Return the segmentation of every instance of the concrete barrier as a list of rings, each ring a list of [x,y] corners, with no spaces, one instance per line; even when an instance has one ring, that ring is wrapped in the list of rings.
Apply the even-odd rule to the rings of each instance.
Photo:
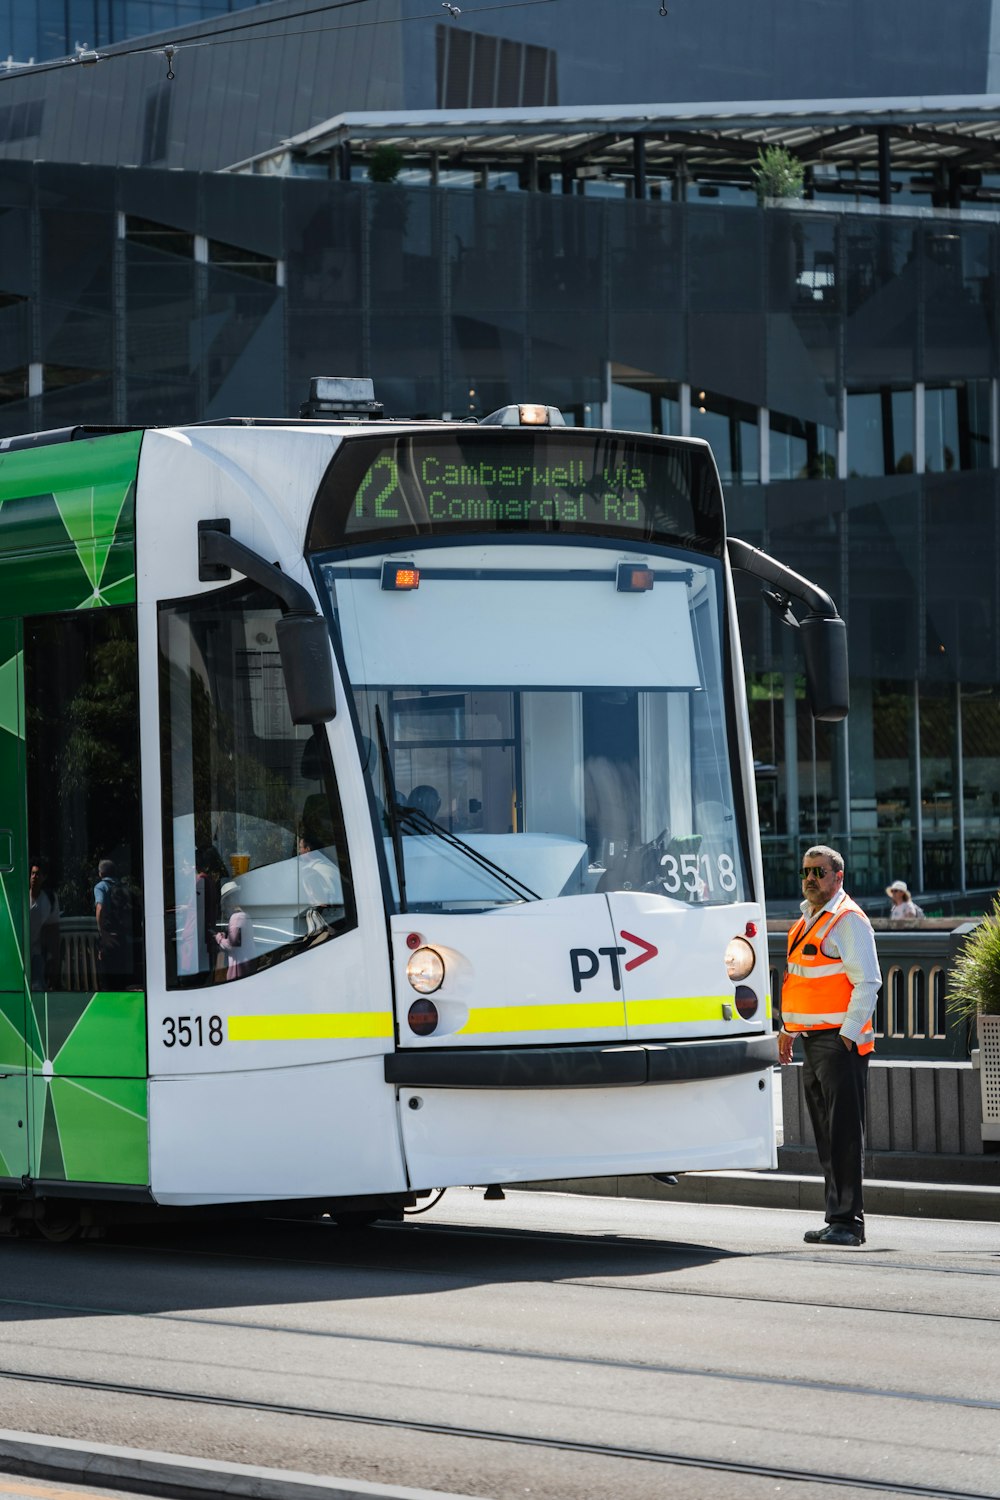
[[[867,1122],[867,1176],[904,1181],[971,1183],[1000,1187],[1000,1152],[983,1148],[980,1079],[971,1062],[890,1060],[875,1057],[870,1065]],[[811,1175],[819,1171],[814,1138],[803,1095],[801,1063],[794,1063],[781,1071],[783,1138],[779,1151],[779,1170]]]

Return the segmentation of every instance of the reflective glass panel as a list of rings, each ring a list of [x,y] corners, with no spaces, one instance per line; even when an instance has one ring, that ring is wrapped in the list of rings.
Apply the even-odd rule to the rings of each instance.
[[[134,609],[96,609],[26,620],[24,642],[29,856],[39,869],[38,892],[32,891],[31,988],[60,991],[123,991],[143,987],[142,881],[138,723],[138,674]]]
[[[912,389],[895,389],[884,387],[876,390],[847,392],[847,407],[848,476],[876,476],[914,472],[914,393]]]
[[[736,814],[723,683],[720,566],[695,554],[647,557],[642,591],[623,590],[616,552],[497,544],[485,556],[482,548],[417,549],[418,588],[402,593],[382,587],[383,556],[321,566],[336,615],[362,732],[380,751],[374,791],[387,819],[386,854],[398,894],[402,877],[409,909],[466,910],[603,890],[642,889],[682,903],[729,903],[746,897],[743,819]]]
[[[160,610],[160,682],[163,734],[164,868],[168,907],[165,913],[168,987],[184,987],[245,978],[354,926],[356,917],[341,811],[324,730],[291,725],[277,640],[278,603],[263,590],[226,590]]]
[[[769,442],[770,478],[772,482],[797,479],[831,479],[836,477],[836,433],[833,428],[771,411],[769,418]]]
[[[991,383],[986,380],[973,381],[957,381],[942,387],[928,387],[925,392],[925,415],[926,469],[932,472],[987,469],[991,466]]]
[[[759,430],[757,409],[744,402],[737,401],[702,390],[691,389],[691,436],[707,439],[712,449],[723,483],[752,483],[759,480]]]

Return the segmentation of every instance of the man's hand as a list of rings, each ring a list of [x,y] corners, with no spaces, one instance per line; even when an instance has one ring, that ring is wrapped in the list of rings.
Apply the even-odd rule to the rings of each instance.
[[[854,1044],[849,1038],[845,1037],[841,1033],[841,1039],[848,1051],[852,1050]]]
[[[779,1060],[782,1066],[791,1064],[794,1044],[794,1040],[793,1036],[783,1030],[778,1033],[778,1040]]]

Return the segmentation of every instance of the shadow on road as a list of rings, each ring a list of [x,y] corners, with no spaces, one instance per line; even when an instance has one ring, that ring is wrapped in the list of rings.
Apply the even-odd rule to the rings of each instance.
[[[129,1315],[332,1302],[421,1295],[460,1288],[596,1277],[622,1279],[683,1272],[742,1255],[701,1245],[614,1236],[584,1237],[539,1230],[480,1229],[457,1225],[402,1222],[349,1233],[328,1220],[304,1221],[266,1219],[111,1230],[106,1239],[54,1245],[37,1239],[0,1242],[0,1324],[68,1316]]]

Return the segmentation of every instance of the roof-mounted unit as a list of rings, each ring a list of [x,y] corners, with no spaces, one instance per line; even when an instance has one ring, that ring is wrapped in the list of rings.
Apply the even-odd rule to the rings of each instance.
[[[303,418],[361,422],[380,419],[383,414],[383,405],[374,399],[373,380],[363,377],[313,377],[310,381],[309,399],[300,406],[299,416]]]

